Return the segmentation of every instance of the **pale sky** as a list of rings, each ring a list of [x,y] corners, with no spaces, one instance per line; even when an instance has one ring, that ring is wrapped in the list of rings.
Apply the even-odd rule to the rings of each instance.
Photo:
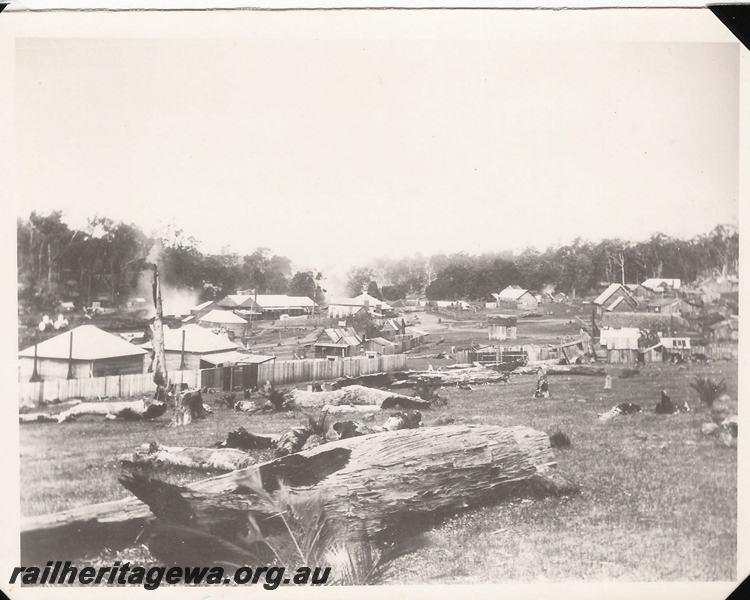
[[[565,243],[576,237],[641,239],[656,231],[688,237],[722,223],[737,223],[738,173],[738,44],[616,43],[541,43],[472,38],[347,39],[332,30],[317,37],[288,35],[284,40],[167,40],[25,39],[17,44],[18,199],[21,211],[61,209],[76,226],[95,213],[135,222],[149,230],[172,222],[200,240],[205,250],[217,251],[228,245],[241,254],[261,245],[290,257],[299,268],[341,269],[380,256],[463,251],[472,253]]]

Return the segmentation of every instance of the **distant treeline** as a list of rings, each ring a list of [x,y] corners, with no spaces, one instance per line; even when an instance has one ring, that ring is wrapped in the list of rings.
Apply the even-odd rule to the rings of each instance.
[[[549,248],[543,252],[530,248],[515,256],[508,253],[435,255],[428,258],[418,256],[394,260],[382,259],[367,266],[351,269],[348,279],[348,292],[354,296],[366,288],[371,295],[389,301],[399,300],[409,294],[424,294],[430,300],[472,299],[481,300],[509,285],[517,285],[534,290],[554,289],[574,297],[594,292],[604,282],[639,283],[650,277],[678,278],[689,283],[702,276],[717,273],[738,273],[739,236],[735,227],[717,226],[708,233],[688,239],[678,239],[659,233],[642,242],[632,243],[617,239],[607,239],[597,243],[576,239],[571,244]]]
[[[115,305],[122,304],[135,296],[149,296],[148,266],[152,263],[158,264],[163,283],[171,287],[196,291],[202,300],[220,297],[240,289],[253,289],[260,293],[286,293],[310,297],[320,301],[324,292],[321,286],[323,275],[318,272],[292,272],[290,258],[274,255],[268,248],[259,248],[247,255],[227,254],[204,254],[198,249],[196,240],[178,229],[158,238],[147,235],[136,225],[99,217],[91,218],[83,229],[73,229],[63,221],[61,211],[44,215],[32,212],[27,219],[17,219],[17,232],[19,303],[40,310],[54,310],[62,300],[71,300],[83,306],[96,299],[105,298]]]

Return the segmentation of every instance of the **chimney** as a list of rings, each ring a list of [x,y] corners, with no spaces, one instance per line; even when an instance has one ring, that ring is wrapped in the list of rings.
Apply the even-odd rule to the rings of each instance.
[[[363,299],[363,306],[367,308],[369,307],[369,297],[367,291],[366,285],[363,284],[363,289],[362,287],[363,293],[362,295]]]

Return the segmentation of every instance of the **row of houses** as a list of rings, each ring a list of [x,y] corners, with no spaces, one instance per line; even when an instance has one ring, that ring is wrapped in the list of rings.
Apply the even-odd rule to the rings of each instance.
[[[359,333],[353,326],[347,326],[328,328],[317,328],[300,340],[300,344],[305,350],[309,350],[317,357],[350,357],[363,353],[374,353],[386,355],[404,352],[425,343],[428,336],[426,332],[392,318],[381,321],[376,336],[368,336],[363,333]]]
[[[703,300],[684,292],[680,279],[661,279],[653,278],[635,286],[611,284],[593,300],[592,331],[599,339],[599,349],[606,353],[607,361],[613,363],[653,362],[685,357],[695,351],[697,345],[703,352],[705,342],[737,341],[739,325],[737,315],[716,315],[717,320],[707,328],[701,325],[701,315],[705,315]]]
[[[151,369],[153,350],[152,342],[132,343],[120,335],[116,335],[89,324],[76,327],[18,352],[19,381],[37,381],[55,379],[72,379],[143,373]],[[215,333],[196,323],[189,323],[175,329],[163,328],[166,366],[168,371],[194,370],[233,365],[256,365],[275,360],[274,356],[250,353],[227,335]],[[427,333],[393,319],[381,320],[378,335],[369,338],[360,334],[352,327],[317,328],[300,342],[304,348],[309,348],[316,357],[353,357],[365,353],[396,354],[420,345],[426,341]],[[138,337],[128,336],[135,341]]]
[[[18,352],[19,376],[20,381],[34,381],[54,379],[72,379],[142,373],[150,371],[152,358],[152,345],[150,341],[142,344],[134,344],[120,336],[105,331],[93,325],[81,325]],[[164,338],[166,365],[168,371],[201,369],[230,364],[259,364],[273,360],[273,356],[253,354],[246,352],[236,343],[226,336],[216,334],[196,324],[189,324],[176,329],[164,328]]]

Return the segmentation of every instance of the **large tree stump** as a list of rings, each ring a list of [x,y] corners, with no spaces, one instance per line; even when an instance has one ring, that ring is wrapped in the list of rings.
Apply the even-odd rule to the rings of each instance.
[[[232,531],[233,541],[242,544],[242,535],[247,532],[247,514],[256,501],[252,488],[260,484],[266,492],[274,494],[281,480],[301,494],[318,494],[324,499],[327,514],[347,531],[365,531],[372,536],[384,536],[407,523],[416,524],[420,519],[441,516],[475,505],[522,493],[568,493],[576,490],[561,478],[549,483],[548,470],[555,464],[547,433],[520,426],[507,428],[488,426],[454,425],[434,428],[407,429],[364,436],[324,444],[316,448],[191,484],[187,489],[136,477],[123,481],[128,488],[149,504],[157,517],[168,522],[188,518],[196,529],[202,527],[204,516],[220,523],[222,530]],[[23,520],[21,540],[23,564],[42,564],[47,560],[63,559],[70,560],[105,546],[115,548],[130,544],[152,514],[139,500],[129,499]],[[217,512],[219,504],[226,508]]]

